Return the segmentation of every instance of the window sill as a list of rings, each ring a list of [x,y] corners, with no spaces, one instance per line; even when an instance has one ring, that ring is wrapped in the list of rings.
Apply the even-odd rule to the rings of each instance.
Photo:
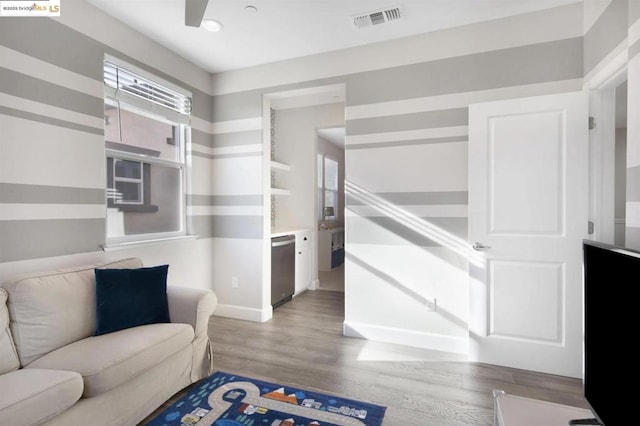
[[[142,247],[174,242],[181,242],[186,241],[193,240],[197,239],[197,235],[187,235],[183,236],[142,240],[126,242],[119,242],[107,243],[102,246],[103,251],[107,252],[132,248]]]
[[[113,204],[108,206],[111,208],[117,208],[119,211],[127,213],[155,213],[159,210],[158,206],[153,205],[149,205],[141,204],[143,205],[129,204]]]

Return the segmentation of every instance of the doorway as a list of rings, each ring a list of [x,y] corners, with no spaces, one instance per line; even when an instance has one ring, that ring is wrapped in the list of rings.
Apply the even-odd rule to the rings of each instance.
[[[345,201],[344,191],[345,171],[345,127],[331,127],[317,129],[317,182],[316,189],[318,232],[318,271],[319,289],[323,290],[344,292],[344,256],[345,252],[344,223]]]
[[[590,170],[590,197],[591,239],[604,243],[624,246],[628,243],[625,238],[627,190],[627,86],[627,71],[625,67],[614,74],[603,83],[593,89],[590,94],[590,114],[593,118],[590,124]]]
[[[345,128],[345,88],[343,84],[329,85],[268,94],[263,97],[263,202],[263,294],[271,294],[271,261],[270,242],[272,237],[292,234],[296,235],[295,260],[295,281],[293,299],[308,290],[318,290],[318,237],[317,174],[316,165],[318,133],[319,128]],[[269,299],[263,297],[263,309],[268,310],[272,307]],[[332,206],[334,214],[341,214],[337,204]],[[340,196],[339,191],[335,191],[336,203]]]

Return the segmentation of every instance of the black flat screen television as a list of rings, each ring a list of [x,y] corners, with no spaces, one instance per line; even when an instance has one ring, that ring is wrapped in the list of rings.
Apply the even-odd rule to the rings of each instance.
[[[637,403],[637,397],[628,394],[620,385],[626,384],[635,387],[635,360],[637,356],[632,348],[631,342],[635,343],[640,304],[636,301],[634,295],[640,282],[640,252],[620,247],[585,240],[583,244],[584,266],[584,395],[592,410],[600,423],[611,426],[625,423]],[[628,335],[630,345],[625,345],[620,335]]]

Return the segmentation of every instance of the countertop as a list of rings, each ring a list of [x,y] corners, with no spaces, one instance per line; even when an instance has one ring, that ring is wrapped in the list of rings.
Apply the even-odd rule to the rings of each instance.
[[[344,227],[331,227],[333,228],[324,229],[320,229],[319,232],[323,232],[321,231],[334,233],[337,232],[344,232]]]
[[[277,237],[305,232],[308,232],[312,230],[309,228],[278,228],[271,231],[271,237]]]

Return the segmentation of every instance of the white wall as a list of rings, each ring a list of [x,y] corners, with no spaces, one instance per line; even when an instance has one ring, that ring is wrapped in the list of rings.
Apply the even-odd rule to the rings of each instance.
[[[94,252],[42,258],[0,263],[0,282],[4,282],[21,275],[37,272],[42,272],[85,265],[105,263],[119,259],[133,257],[141,258],[145,266],[152,266],[168,264],[169,268],[167,281],[169,285],[193,287],[213,290],[214,277],[210,259],[214,259],[212,239],[201,239],[197,240],[154,244],[141,247],[115,250],[107,252]]]
[[[276,197],[276,228],[300,228],[317,229],[316,200],[316,141],[318,128],[344,126],[344,116],[345,112],[343,103],[339,103],[299,108],[276,110],[275,132],[276,138],[276,155],[278,160],[291,166],[291,171],[280,176],[284,187],[290,189],[292,195],[284,197]]]
[[[206,260],[212,267],[214,278],[212,287],[218,297],[219,303],[215,315],[260,322],[264,321],[271,317],[271,310],[264,307],[262,301],[263,289],[262,271],[261,267],[264,246],[262,240],[254,239],[230,238],[213,238],[212,256]],[[232,288],[232,277],[238,277],[238,288]]]

